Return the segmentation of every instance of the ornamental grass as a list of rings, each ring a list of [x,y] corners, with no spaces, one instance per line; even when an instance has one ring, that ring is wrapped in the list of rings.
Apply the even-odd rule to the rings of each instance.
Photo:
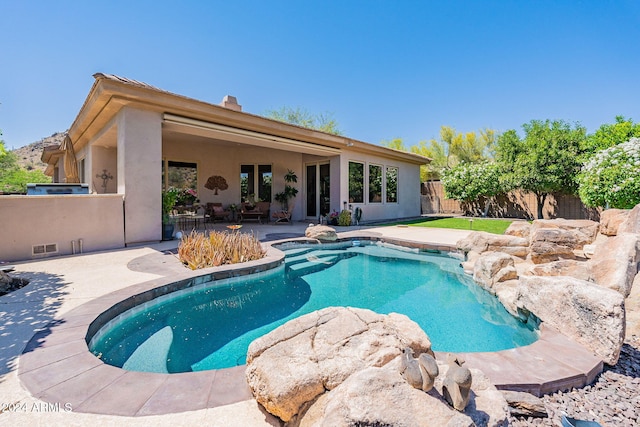
[[[262,247],[259,241],[253,234],[236,232],[222,232],[212,231],[207,235],[193,231],[191,234],[183,236],[178,249],[178,257],[183,264],[192,270],[229,264],[233,264],[238,263],[261,259],[265,256],[265,251]]]

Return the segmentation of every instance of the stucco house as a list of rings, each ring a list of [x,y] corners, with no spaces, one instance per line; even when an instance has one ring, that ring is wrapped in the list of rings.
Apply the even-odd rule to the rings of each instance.
[[[162,240],[161,204],[163,188],[167,187],[173,168],[191,171],[195,180],[200,203],[215,202],[225,205],[240,203],[250,193],[277,206],[274,195],[284,189],[284,175],[290,170],[296,173],[298,193],[293,202],[293,220],[316,222],[321,214],[349,207],[361,207],[365,222],[420,216],[420,166],[429,162],[429,158],[348,138],[288,124],[245,112],[234,97],[228,95],[217,105],[168,92],[144,83],[112,75],[98,73],[86,99],[68,132],[80,182],[88,184],[90,195],[72,197],[120,196],[122,220],[113,224],[113,217],[103,218],[112,231],[122,226],[121,237],[108,243],[91,245],[85,241],[93,250]],[[48,172],[55,182],[66,182],[70,152],[54,149],[44,150],[42,158],[48,163]],[[228,185],[228,189],[215,191],[204,187],[211,176],[223,177]],[[113,216],[119,210],[109,206]],[[96,216],[105,215],[96,211]]]

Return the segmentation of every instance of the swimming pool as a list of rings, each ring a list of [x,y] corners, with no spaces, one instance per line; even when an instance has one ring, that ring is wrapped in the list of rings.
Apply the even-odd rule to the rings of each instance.
[[[329,306],[350,306],[370,309],[379,313],[396,312],[406,314],[426,331],[436,351],[466,352],[471,351],[496,351],[530,344],[537,339],[538,331],[512,317],[495,298],[477,286],[461,271],[458,259],[364,241],[330,244],[291,244],[279,247],[286,252],[285,264],[272,270],[247,276],[208,282],[165,295],[124,312],[107,323],[94,334],[89,344],[90,350],[105,362],[128,370],[171,373],[225,368],[244,364],[248,346],[251,341],[296,317]]]

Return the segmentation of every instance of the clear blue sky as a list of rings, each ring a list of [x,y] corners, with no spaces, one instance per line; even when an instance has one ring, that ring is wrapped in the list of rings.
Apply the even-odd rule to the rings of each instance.
[[[170,1],[36,1],[0,0],[0,126],[7,149],[16,148],[70,127],[93,83],[92,75],[97,72],[116,74],[148,83],[162,89],[216,104],[227,94],[235,95],[246,112],[258,114],[284,106],[300,107],[312,113],[332,113],[344,135],[372,143],[399,137],[409,146],[437,136],[441,125],[450,125],[463,132],[488,127],[501,131],[517,128],[533,119],[560,119],[582,123],[591,132],[621,114],[640,122],[640,0],[530,1],[430,1],[268,0]]]

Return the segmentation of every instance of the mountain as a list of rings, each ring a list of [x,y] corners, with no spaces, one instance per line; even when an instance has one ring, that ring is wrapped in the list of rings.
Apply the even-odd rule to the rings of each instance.
[[[19,165],[28,170],[36,169],[39,170],[44,171],[47,165],[41,161],[44,146],[56,145],[60,145],[63,141],[67,131],[64,132],[57,132],[34,143],[13,150],[11,151],[17,155]]]

